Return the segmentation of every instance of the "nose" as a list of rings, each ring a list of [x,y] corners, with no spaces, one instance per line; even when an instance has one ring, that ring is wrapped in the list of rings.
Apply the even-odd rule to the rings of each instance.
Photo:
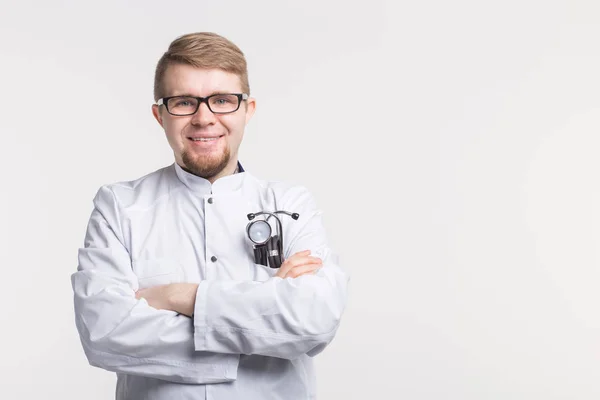
[[[199,126],[205,126],[216,123],[216,119],[215,114],[212,113],[205,102],[202,102],[199,107],[195,114],[192,115],[191,124]]]

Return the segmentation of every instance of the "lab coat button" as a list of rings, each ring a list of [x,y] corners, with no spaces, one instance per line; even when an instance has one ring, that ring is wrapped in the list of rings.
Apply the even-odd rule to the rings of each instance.
[[[211,204],[213,203],[213,198],[212,197],[208,199],[208,203]]]
[[[212,256],[211,259],[212,262],[216,262],[217,261],[217,257],[216,256]]]

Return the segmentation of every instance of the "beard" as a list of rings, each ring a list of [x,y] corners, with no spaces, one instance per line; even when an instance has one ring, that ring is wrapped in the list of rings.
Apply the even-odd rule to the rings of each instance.
[[[201,156],[189,150],[184,150],[181,156],[185,169],[190,173],[208,180],[216,176],[228,165],[231,156],[229,147],[226,147],[220,154],[207,156]]]

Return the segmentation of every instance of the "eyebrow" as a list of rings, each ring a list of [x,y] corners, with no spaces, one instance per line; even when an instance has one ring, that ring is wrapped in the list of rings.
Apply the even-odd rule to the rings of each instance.
[[[178,97],[182,96],[189,97],[204,97],[202,98],[208,97],[213,95],[224,94],[231,94],[236,92],[230,91],[232,92],[226,91],[216,91],[218,92],[213,92],[210,94],[206,96],[197,96],[188,92],[181,94],[177,94],[170,96],[164,96],[167,97]]]

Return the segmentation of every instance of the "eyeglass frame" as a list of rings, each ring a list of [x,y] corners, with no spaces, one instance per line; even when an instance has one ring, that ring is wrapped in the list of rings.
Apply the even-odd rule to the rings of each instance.
[[[214,114],[220,115],[233,113],[239,110],[240,106],[242,102],[248,100],[249,95],[245,93],[216,93],[209,96],[204,97],[184,95],[172,96],[160,98],[156,101],[156,105],[159,106],[163,105],[167,111],[170,115],[179,116],[188,116],[196,114],[199,108],[202,103],[206,103],[208,109]],[[231,111],[223,112],[216,112],[212,110],[208,101],[211,97],[220,96],[224,95],[235,95],[238,99],[238,104],[236,109]],[[195,99],[198,101],[195,111],[189,114],[172,114],[167,105],[168,101],[173,98],[190,98]]]

